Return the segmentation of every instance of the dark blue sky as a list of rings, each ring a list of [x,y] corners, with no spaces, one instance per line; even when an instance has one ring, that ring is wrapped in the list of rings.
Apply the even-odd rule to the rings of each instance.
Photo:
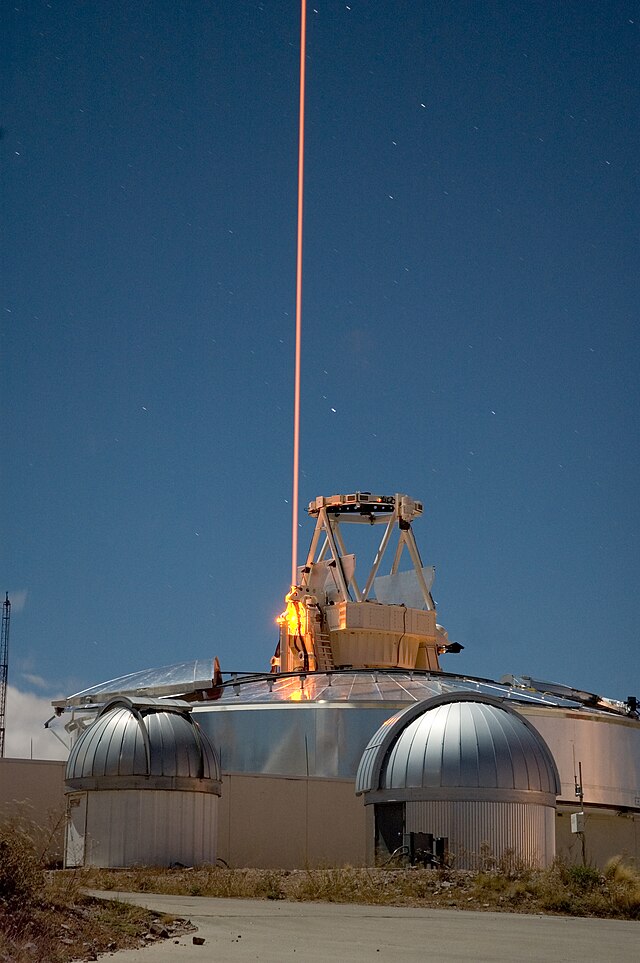
[[[340,491],[407,492],[427,505],[415,529],[425,562],[436,564],[439,619],[466,649],[444,668],[496,678],[508,672],[561,681],[621,698],[638,690],[639,515],[638,510],[638,224],[640,10],[636,2],[317,2],[309,4],[301,501]],[[2,199],[3,588],[13,593],[10,682],[51,696],[145,667],[218,654],[224,670],[267,669],[289,576],[294,316],[299,8],[295,1],[18,2],[2,6]],[[303,513],[299,551],[305,552],[313,526]]]

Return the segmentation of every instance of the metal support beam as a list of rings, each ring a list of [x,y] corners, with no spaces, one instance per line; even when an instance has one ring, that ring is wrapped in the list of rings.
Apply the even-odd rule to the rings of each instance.
[[[343,558],[347,553],[347,552],[337,518],[334,524],[334,534],[342,556]],[[352,589],[356,601],[360,602],[363,601],[363,597],[357,582],[354,570],[349,583]]]
[[[319,518],[325,530],[327,539],[335,565],[335,573],[338,587],[342,597],[342,601],[349,601],[350,598],[347,584],[340,559],[340,556],[330,519],[324,507],[319,512]]]
[[[4,758],[5,750],[5,734],[6,730],[5,721],[8,674],[9,635],[10,625],[11,605],[8,594],[7,592],[3,608],[2,625],[0,637],[0,758]]]
[[[363,592],[363,600],[367,600],[384,554],[388,545],[395,522],[395,518],[393,515],[389,520],[373,562],[372,567]]]
[[[411,528],[401,531],[401,539],[407,546],[408,551],[413,562],[417,578],[428,610],[435,609],[434,601],[424,578],[422,567],[422,561]]]

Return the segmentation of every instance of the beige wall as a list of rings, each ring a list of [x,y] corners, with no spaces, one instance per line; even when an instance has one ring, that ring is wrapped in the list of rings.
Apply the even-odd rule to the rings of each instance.
[[[225,774],[218,808],[219,822],[218,855],[233,867],[294,868],[349,865],[371,865],[373,860],[373,806],[364,806],[363,797],[356,797],[352,780],[298,779],[270,776]],[[64,762],[6,758],[0,760],[0,818],[24,816],[38,828],[38,843],[44,850],[47,838],[52,837],[52,859],[62,857],[64,818]],[[587,862],[602,868],[610,858],[619,854],[640,868],[640,815],[618,815],[613,812],[591,812],[587,809],[585,842]],[[563,808],[556,817],[556,847],[558,854],[574,862],[581,862],[580,840],[570,832],[570,811]]]
[[[34,834],[39,851],[44,852],[46,848],[52,862],[61,859],[63,850],[65,805],[63,789],[65,762],[57,761],[4,758],[0,760],[0,818],[25,820]]]
[[[364,805],[362,798],[355,796],[353,781],[278,777],[257,775],[225,774],[223,781],[219,812],[218,855],[233,867],[282,868],[297,868],[350,865],[357,866],[366,865],[368,836],[373,837],[372,815]]]
[[[602,812],[593,812],[586,809],[585,824],[585,852],[587,864],[603,869],[609,859],[621,855],[625,862],[640,868],[640,816],[636,814],[618,814],[612,811]],[[556,849],[558,856],[563,857],[572,863],[580,863],[582,859],[581,841],[579,836],[571,833],[570,811],[558,811],[556,818]]]

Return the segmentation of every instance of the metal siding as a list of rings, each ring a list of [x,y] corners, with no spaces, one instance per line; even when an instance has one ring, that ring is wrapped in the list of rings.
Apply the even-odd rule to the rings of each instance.
[[[171,721],[176,757],[176,773],[185,772],[192,777],[197,778],[200,773],[202,752],[198,743],[196,734],[187,716],[180,716],[172,714]]]
[[[166,866],[178,862],[186,865],[215,864],[217,852],[218,797],[205,793],[173,791],[142,791],[120,790],[114,791],[90,792],[86,826],[87,842],[86,865],[109,867],[140,865],[155,865]]]
[[[129,711],[121,709],[105,714],[102,729],[102,734],[93,766],[94,774],[114,776],[121,775],[123,764],[126,771],[130,745],[135,737],[135,729],[139,724]],[[133,722],[133,733],[131,723]]]
[[[529,732],[528,735],[531,747],[527,757],[530,769],[535,770],[530,773],[530,778],[535,784],[541,788],[551,792],[555,792],[555,787],[550,768],[546,760],[539,740],[534,739],[533,734]]]
[[[312,760],[310,757],[310,771],[322,776],[329,775],[337,770],[339,766],[340,747],[347,743],[345,728],[347,724],[344,712],[336,715],[323,711],[316,713],[316,741],[310,748],[314,749]]]
[[[228,772],[281,775],[288,776],[305,775],[309,758],[309,775],[353,779],[364,751],[374,731],[393,713],[394,708],[381,706],[363,708],[352,706],[336,706],[298,705],[281,707],[246,706],[218,711],[213,707],[198,707],[194,714],[205,733],[216,747],[220,747],[222,770]],[[333,731],[333,750],[325,758],[315,744],[318,737],[324,741],[330,738]],[[317,749],[308,756],[305,751],[305,735],[308,747]],[[315,769],[310,766],[313,758]]]
[[[286,740],[291,729],[308,735],[311,745],[314,733],[322,731],[323,745],[332,744],[331,753],[326,757],[318,742],[314,775],[353,779],[367,743],[373,744],[372,731],[380,740],[388,730],[389,718],[405,706],[444,692],[473,691],[503,698],[542,734],[560,770],[562,801],[574,802],[574,761],[582,761],[585,803],[640,810],[640,722],[584,707],[577,707],[574,702],[470,679],[420,676],[406,672],[322,674],[306,678],[305,693],[310,698],[324,701],[291,705],[291,691],[300,689],[300,680],[266,678],[257,682],[242,682],[237,698],[231,690],[225,691],[220,701],[193,705],[193,714],[216,747],[222,748],[225,772],[304,775],[306,770],[304,744],[293,760],[273,749]],[[69,758],[66,778],[80,777],[87,744],[84,740],[93,725],[77,738]],[[310,713],[322,716],[316,728],[305,721]],[[489,765],[490,756],[482,750],[482,765]],[[282,706],[282,715],[274,716],[275,706]],[[486,770],[480,781],[489,786]],[[482,729],[476,719],[479,743]],[[238,725],[240,714],[246,724]],[[136,738],[136,754],[141,746]],[[245,752],[245,741],[252,743]]]
[[[448,705],[439,707],[447,712],[445,733],[444,734],[440,780],[441,786],[461,786],[461,735],[459,705]],[[429,716],[424,716],[426,722]]]
[[[507,735],[511,749],[511,756],[513,771],[513,787],[517,789],[528,789],[534,791],[552,791],[551,785],[553,781],[549,765],[541,752],[542,738],[529,730],[520,717],[501,710],[495,709],[496,716],[500,716],[500,724]],[[544,766],[541,772],[540,763]]]
[[[515,789],[548,792],[555,780],[541,742],[521,718],[497,706],[478,701],[459,700],[434,706],[425,705],[424,713],[402,728],[402,717],[397,718],[398,733],[385,759],[379,759],[384,747],[368,746],[374,757],[368,764],[374,772],[381,766],[380,788],[396,791],[404,789],[441,787]]]
[[[109,751],[109,756],[113,755],[113,775],[124,775],[135,774],[135,750],[138,739],[143,742],[142,725],[138,717],[126,709],[122,709],[121,714],[123,722],[122,739],[118,742],[114,732]]]
[[[194,731],[198,738],[201,747],[203,768],[202,777],[206,779],[221,780],[221,774],[218,756],[209,739],[195,720],[193,723]]]
[[[114,713],[113,716],[106,716],[96,733],[93,745],[89,747],[83,766],[83,770],[90,769],[92,773],[97,772],[102,774],[106,767],[110,743],[111,725],[123,725],[124,723],[121,713]]]
[[[163,754],[163,773],[167,775],[176,775],[183,772],[187,775],[193,775],[192,759],[190,750],[197,747],[189,724],[185,717],[170,713],[162,713],[163,729],[166,740],[165,750]]]
[[[65,778],[73,778],[75,773],[79,768],[78,755],[81,748],[81,744],[79,740],[73,746],[68,757],[65,769]]]
[[[555,856],[555,811],[553,807],[520,803],[459,801],[424,801],[406,802],[406,831],[430,832],[437,836],[448,837],[450,854],[454,859],[455,868],[468,869],[479,868],[484,856],[491,855],[497,859],[511,852],[514,856],[534,865],[549,866]]]
[[[538,740],[534,738],[533,734],[530,734],[534,747],[533,755],[536,761],[538,768],[538,777],[540,785],[545,788],[550,792],[558,794],[559,788],[557,784],[556,775],[554,769],[555,761],[551,756],[551,766],[549,759],[550,752],[547,746]],[[539,732],[535,730],[536,734]]]
[[[485,714],[475,714],[473,718],[478,758],[478,785],[490,788],[496,788],[498,784],[496,749],[488,718]]]
[[[111,778],[146,777],[150,775],[163,778],[207,778],[220,779],[220,767],[214,750],[205,733],[183,713],[172,711],[155,711],[139,714],[128,706],[118,705],[108,710],[83,732],[71,752],[65,773],[66,781],[104,777]]]
[[[145,731],[141,725],[136,725],[134,738],[133,747],[129,749],[130,771],[130,775],[147,775],[149,772],[149,761],[147,755],[147,745]]]
[[[398,786],[406,785],[407,780],[411,778],[408,772],[408,751],[410,748],[410,733],[407,733],[407,738],[401,741],[398,739],[389,751],[388,760],[383,766],[384,780],[389,787],[394,788]],[[374,764],[374,768],[377,768],[377,760]]]
[[[379,788],[373,784],[372,772],[374,759],[376,754],[375,748],[366,748],[362,756],[356,775],[356,793],[360,793],[372,789]]]
[[[81,745],[79,742],[79,750],[77,758],[77,774],[80,776],[92,775],[92,769],[93,761],[103,733],[103,726],[96,723],[95,727],[91,727],[81,738]]]
[[[150,713],[145,715],[144,722],[149,736],[150,754],[150,775],[169,776],[175,774],[175,746],[171,729],[165,714],[161,713]]]
[[[76,744],[67,764],[67,772],[71,773],[75,776],[83,776],[84,762],[88,747],[88,739],[91,737],[86,734],[92,730],[90,729],[80,737]]]
[[[534,789],[539,789],[540,785],[531,785],[531,779],[532,773],[528,761],[528,751],[530,747],[529,732],[519,718],[501,710],[497,710],[500,714],[500,724],[505,734],[510,747],[511,760],[513,769],[513,788]]]
[[[397,702],[375,705],[339,702],[321,705],[243,704],[238,700],[237,707],[216,703],[197,705],[193,714],[215,746],[222,748],[222,769],[226,772],[304,776],[306,769],[304,734],[312,741],[316,730],[308,716],[322,714],[322,734],[335,732],[334,749],[327,761],[316,751],[317,771],[310,774],[353,779],[367,745],[381,740],[388,730],[388,721],[398,710]],[[640,809],[640,723],[602,713],[577,712],[546,706],[521,706],[517,709],[544,737],[560,770],[563,799],[574,802],[574,746],[576,762],[582,761],[586,803]],[[425,770],[429,772],[430,739],[425,756]],[[482,758],[488,765],[489,757],[483,751]],[[287,746],[292,746],[293,754],[287,755]],[[501,687],[495,685],[495,695]]]
[[[398,780],[405,783],[410,782],[415,778],[417,773],[421,772],[423,768],[424,746],[423,739],[420,737],[419,730],[411,727],[411,731],[407,733],[407,738],[404,748],[404,757],[402,761],[402,771],[398,771]]]
[[[394,789],[397,785],[402,785],[406,783],[407,775],[407,760],[406,756],[407,740],[401,742],[397,740],[390,749],[386,760],[383,765],[381,772],[381,784],[386,788]],[[372,768],[376,766],[376,758],[372,762]],[[378,754],[383,750],[379,749]]]
[[[107,759],[109,750],[112,727],[118,727],[124,725],[123,712],[113,712],[98,721],[98,726],[92,738],[88,743],[86,757],[83,763],[83,775],[89,774],[93,775],[97,774],[102,775],[107,767]]]
[[[489,711],[486,716],[494,746],[494,753],[496,764],[496,788],[512,788],[517,784],[509,736],[493,713]]]
[[[144,722],[149,736],[150,752],[150,765],[149,770],[151,775],[165,775],[165,755],[167,748],[165,742],[164,725],[163,727],[164,717],[160,714],[150,713],[145,718]]]
[[[200,756],[197,742],[190,724],[186,716],[174,714],[167,714],[167,721],[172,731],[172,738],[174,749],[174,764],[176,773],[185,772],[190,776],[198,777],[198,760]]]
[[[430,787],[440,787],[444,749],[444,741],[447,723],[447,712],[440,712],[441,707],[434,711],[430,724],[425,725],[424,715],[421,720],[426,731],[426,740],[423,767],[423,773],[424,785]]]
[[[522,726],[517,726],[515,734],[522,747],[521,758],[526,768],[526,778],[528,786],[534,790],[548,784],[548,773],[546,778],[541,775],[539,768],[539,758],[540,754],[535,742],[530,731]]]
[[[424,769],[425,743],[425,734],[421,725],[422,719],[417,719],[406,728],[406,738],[401,741],[406,744],[405,771],[398,773],[398,779],[393,781],[401,785],[421,786]],[[399,754],[403,751],[399,748]]]
[[[186,766],[190,776],[194,778],[201,777],[206,767],[206,751],[204,743],[190,718],[182,716],[184,731],[183,744],[178,750],[178,771],[181,771],[182,765]]]
[[[537,712],[525,714],[532,724],[541,732],[554,756],[561,777],[561,800],[575,802],[574,777],[578,762],[582,763],[585,803],[640,809],[640,724],[609,716],[559,711],[546,713]]]
[[[481,785],[479,774],[479,750],[475,720],[477,713],[473,712],[473,705],[462,703],[459,708],[460,726],[460,769],[461,773],[460,784],[467,787],[476,787]]]

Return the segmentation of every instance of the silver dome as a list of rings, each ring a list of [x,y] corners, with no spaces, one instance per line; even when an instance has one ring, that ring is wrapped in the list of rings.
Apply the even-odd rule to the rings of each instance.
[[[555,797],[560,791],[558,770],[549,748],[532,724],[506,704],[490,697],[466,692],[444,695],[411,706],[388,719],[373,736],[363,754],[356,777],[356,793],[383,793],[385,798],[392,792],[429,794],[440,797],[454,790],[483,799],[488,791],[494,799],[522,792],[536,792]]]
[[[193,789],[220,794],[220,764],[211,743],[191,716],[191,707],[185,702],[156,699],[129,698],[121,696],[105,704],[95,721],[82,734],[71,751],[65,770],[65,785],[67,790],[88,789]]]

